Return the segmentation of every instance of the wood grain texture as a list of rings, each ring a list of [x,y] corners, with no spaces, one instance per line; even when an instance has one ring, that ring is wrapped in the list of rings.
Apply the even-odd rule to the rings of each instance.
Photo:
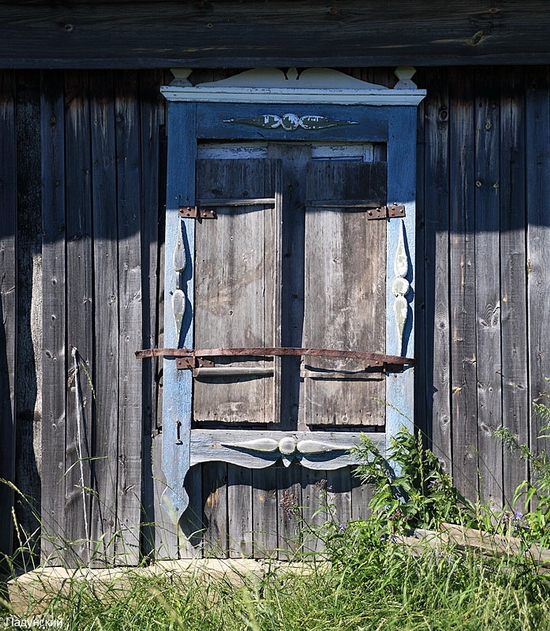
[[[163,73],[160,69],[139,73],[139,112],[141,147],[140,173],[148,175],[141,178],[141,187],[142,197],[140,218],[142,239],[142,272],[141,279],[143,290],[142,313],[142,347],[159,347],[159,303],[158,294],[160,286],[160,234],[159,225],[164,203],[164,194],[160,195],[161,188],[165,189],[165,172],[161,167],[161,144],[162,140],[161,125],[164,121],[164,102],[157,87],[162,81]],[[159,415],[158,404],[159,393],[158,380],[158,360],[142,363],[142,403],[143,425],[142,466],[142,520],[144,524],[142,539],[142,555],[151,555],[154,550],[154,527],[155,517],[153,462],[152,453],[152,438],[156,431],[156,419]]]
[[[386,294],[386,221],[367,221],[366,212],[350,212],[344,208],[315,208],[314,203],[329,200],[372,199],[386,199],[386,163],[375,163],[318,161],[311,163],[308,173],[305,230],[304,346],[373,352],[385,352]],[[344,379],[346,371],[352,373],[365,369],[363,364],[353,360],[341,360],[307,357],[304,361],[304,387],[301,402],[304,422],[308,425],[383,425],[385,421],[384,406],[385,383],[378,374],[366,375],[364,380]],[[335,379],[331,371],[342,372],[342,378]]]
[[[15,127],[17,143],[16,166],[17,170],[17,286],[16,369],[14,386],[16,394],[16,466],[15,484],[25,496],[36,499],[21,503],[18,512],[18,521],[21,528],[30,533],[38,531],[39,523],[36,517],[40,493],[39,472],[40,454],[37,448],[40,441],[41,420],[41,401],[42,298],[40,288],[42,284],[41,271],[41,239],[40,234],[42,226],[39,210],[41,203],[41,180],[40,176],[41,150],[39,142],[40,134],[40,76],[38,72],[30,71],[17,74],[16,87],[16,106]]]
[[[474,153],[474,96],[473,75],[465,70],[455,72],[451,90],[450,184],[451,242],[450,275],[451,324],[451,377],[453,420],[453,474],[455,482],[462,493],[469,497],[475,497],[478,489],[477,480],[477,402],[475,290],[475,254],[473,237],[475,228],[474,201],[475,175],[471,157]]]
[[[91,528],[91,540],[101,542],[99,549],[100,558],[96,559],[95,564],[105,563],[115,555],[117,462],[118,422],[103,422],[102,419],[117,419],[119,407],[118,373],[119,369],[119,344],[118,325],[119,321],[118,240],[117,213],[113,211],[117,188],[115,133],[114,84],[112,72],[92,72],[90,76],[90,96],[92,176],[94,258],[94,296],[96,360],[94,370],[97,421],[95,433],[94,456],[94,485],[97,495],[92,501]]]
[[[94,356],[93,296],[92,253],[92,214],[90,128],[88,88],[88,74],[68,71],[65,75],[66,204],[70,212],[66,212],[67,258],[66,284],[67,290],[67,338],[71,349],[76,349],[79,371],[74,373],[74,365],[70,364],[69,369],[72,376],[67,399],[67,412],[65,476],[66,495],[65,516],[65,534],[70,541],[79,541],[72,552],[86,562],[90,554],[89,536],[90,498],[87,489],[91,488],[90,446],[94,404],[91,380],[86,374],[91,375]],[[68,349],[69,360],[72,351]]]
[[[332,523],[339,528],[343,530],[352,518],[352,487],[350,467],[334,471],[327,471],[327,494],[326,498],[327,512],[327,521]]]
[[[550,357],[546,321],[550,308],[550,294],[547,287],[548,252],[550,247],[550,223],[549,218],[550,181],[547,175],[550,164],[550,157],[546,140],[550,134],[550,84],[548,67],[537,69],[530,69],[527,74],[526,111],[526,164],[528,177],[526,185],[527,201],[527,297],[529,325],[528,334],[529,362],[529,399],[538,403],[549,403],[546,396],[547,386],[546,378],[550,375]],[[542,450],[549,451],[549,440],[538,440],[544,420],[536,415],[531,408],[530,437],[531,448],[537,453]]]
[[[417,394],[417,415],[428,415],[433,394],[434,445],[440,447],[442,459],[453,456],[455,480],[466,487],[464,461],[475,484],[478,456],[467,448],[477,444],[478,418],[477,351],[496,358],[486,339],[477,342],[483,310],[474,303],[487,304],[499,276],[501,305],[500,358],[489,367],[502,371],[501,420],[520,440],[540,449],[542,442],[534,440],[541,423],[530,415],[531,401],[545,388],[548,369],[545,322],[548,309],[548,140],[550,136],[548,67],[478,69],[474,87],[471,69],[425,68],[416,75],[419,86],[428,88],[419,155],[424,155],[417,185],[423,189],[423,203],[419,207],[419,226],[424,222],[424,245],[417,258],[417,267],[424,266],[423,299],[417,290],[416,299],[426,305],[425,323],[417,336],[417,361],[424,364],[425,382]],[[89,88],[76,90],[74,76],[67,84],[67,111],[72,127],[68,132],[64,114],[65,82],[63,72],[43,71],[41,82],[41,105],[31,111],[40,114],[40,128],[43,231],[42,240],[43,352],[42,519],[56,538],[64,535],[66,509],[82,525],[82,507],[65,504],[65,426],[67,415],[67,380],[69,344],[75,342],[74,308],[86,312],[84,291],[77,299],[82,276],[75,250],[81,248],[93,292],[93,340],[93,380],[98,378],[99,361],[105,365],[114,333],[104,327],[115,320],[105,302],[114,273],[99,264],[113,237],[115,219],[107,216],[113,190],[109,125],[93,114],[114,111],[113,97],[108,95],[109,73],[91,73]],[[6,410],[18,404],[12,383],[16,372],[14,331],[22,312],[14,304],[13,280],[18,245],[12,215],[1,215],[0,278],[6,354],[2,375],[8,375],[8,398],[1,400]],[[499,266],[479,262],[484,255],[479,242],[473,257],[473,244],[478,240],[486,202],[475,201],[476,157],[489,176],[499,163]],[[16,82],[23,87],[30,74],[18,78],[5,71],[0,74],[4,92],[0,122],[3,128],[1,196],[4,209],[14,206],[18,186],[15,180],[15,135],[13,101]],[[203,554],[199,535],[189,544],[165,516],[157,494],[165,485],[160,468],[159,436],[154,437],[155,514],[158,555],[163,558]],[[162,134],[163,108],[155,121],[154,104],[147,108],[141,95],[141,193],[149,198],[152,219],[156,139],[149,134]],[[292,539],[295,524],[285,525],[279,505],[286,489],[302,503],[301,470],[293,464],[289,469],[277,467],[276,480],[268,485],[277,495],[275,516],[277,548]],[[474,111],[488,109],[486,85],[498,71],[498,94],[490,101],[500,109],[499,142],[475,146]],[[203,526],[202,464],[189,471],[186,481],[194,517],[182,532],[197,533]],[[516,484],[529,473],[514,455],[503,453],[504,498],[509,499]],[[89,191],[94,249],[74,224],[81,215],[79,201]],[[351,517],[365,517],[370,490],[351,482]],[[115,435],[109,416],[97,402],[96,435]],[[354,69],[364,79],[391,82],[391,69]],[[492,225],[484,237],[494,251],[496,224],[494,201],[488,201]],[[174,167],[172,192],[178,195],[187,172],[181,164]],[[225,518],[240,540],[247,527],[228,512]],[[81,115],[83,133],[75,133],[73,107],[85,111],[88,102],[90,116]],[[42,542],[44,559],[54,560],[55,543],[46,537]],[[265,529],[251,499],[246,519]],[[285,241],[284,254],[303,247],[298,239]],[[479,461],[499,446],[490,440],[479,452]],[[253,494],[235,468],[234,491],[240,486]],[[226,506],[241,500],[233,494],[230,474]],[[165,78],[150,78],[149,89],[154,92]],[[98,400],[110,385],[105,377],[101,388],[96,384]],[[145,248],[145,229],[155,232],[151,225],[139,227]],[[90,155],[91,183],[87,172],[84,154]],[[20,140],[21,152],[37,150]],[[83,94],[85,104],[73,104],[78,93]],[[478,133],[486,133],[478,112]],[[146,194],[143,184],[151,177],[151,190]],[[153,424],[159,429],[163,421],[159,413]],[[162,291],[157,288],[155,301],[162,303]],[[163,199],[156,210],[164,217]],[[142,142],[148,136],[148,158]],[[298,217],[290,230],[300,230]],[[118,415],[118,404],[108,408]],[[138,212],[145,223],[144,206]],[[168,205],[177,209],[179,198]],[[67,319],[68,296],[72,311]],[[33,179],[38,179],[36,164]]]
[[[204,507],[204,523],[206,527],[203,543],[204,556],[213,556],[219,558],[228,558],[228,517],[227,502],[228,498],[227,471],[228,465],[224,463],[209,463],[202,468],[202,487]]]
[[[163,340],[165,345],[192,347],[194,335],[192,313],[194,302],[194,275],[190,274],[191,266],[187,266],[185,275],[175,275],[172,256],[176,242],[178,230],[182,230],[185,238],[189,261],[194,261],[194,219],[179,220],[178,213],[179,206],[195,205],[195,181],[196,145],[194,130],[196,126],[196,106],[171,103],[168,109],[168,123],[171,130],[171,141],[167,148],[167,157],[164,276],[163,282],[165,298],[168,305],[170,293],[181,283],[186,294],[187,306],[182,330],[176,332],[170,310],[164,308]],[[190,441],[192,377],[187,371],[177,371],[174,362],[164,359],[163,364],[163,391],[162,424],[163,444],[162,467],[167,483],[163,496],[163,504],[171,518],[174,527],[162,529],[163,549],[174,557],[178,556],[180,543],[177,524],[189,501],[185,486],[185,474],[189,470],[190,454],[189,447]],[[181,156],[181,146],[190,149]]]
[[[502,413],[501,362],[501,299],[500,276],[496,268],[500,260],[500,166],[498,158],[500,149],[500,95],[497,69],[493,74],[484,69],[476,74],[475,129],[475,249],[476,284],[475,291],[476,325],[477,409],[480,492],[486,500],[496,507],[502,507],[502,474],[503,468],[502,445],[494,437],[494,432],[501,424]]]
[[[416,128],[417,112],[416,107],[392,108],[389,113],[388,145],[387,150],[388,174],[388,200],[404,200],[406,208],[405,216],[397,221],[389,220],[387,228],[387,246],[388,252],[386,274],[388,280],[394,276],[394,260],[399,247],[399,239],[404,234],[409,270],[407,276],[411,289],[407,295],[407,319],[402,340],[398,338],[393,316],[395,297],[392,285],[388,281],[386,288],[386,351],[391,354],[400,354],[415,357],[414,320],[415,300],[414,296],[416,278],[412,263],[415,259],[416,189]],[[414,368],[399,373],[388,374],[386,382],[386,432],[387,440],[405,426],[411,432],[414,426]]]
[[[342,6],[320,5],[310,0],[280,0],[276,2],[217,0],[211,2],[182,3],[171,0],[156,2],[72,2],[68,5],[45,5],[35,0],[13,1],[1,3],[0,58],[3,67],[133,68],[182,66],[203,67],[246,67],[260,65],[286,66],[299,65],[333,66],[434,65],[548,62],[547,34],[549,26],[546,3],[542,0],[512,0],[504,5],[493,6],[476,0],[461,0],[451,3],[435,0],[428,4],[417,0],[404,4],[399,0],[388,0],[382,12],[378,3],[373,1],[350,0]]]
[[[64,119],[64,79],[62,71],[42,73],[41,82],[42,89],[41,106],[42,126],[42,170],[45,174],[42,201],[43,242],[42,246],[43,284],[43,409],[42,452],[47,455],[50,466],[44,467],[42,473],[42,495],[41,518],[46,532],[50,532],[52,537],[43,537],[41,549],[42,559],[59,563],[63,558],[56,556],[57,538],[62,536],[64,527],[65,485],[63,476],[65,469],[65,445],[67,378],[66,314],[65,192]]]
[[[175,531],[175,527],[171,524],[164,509],[159,514],[159,518],[163,525],[170,538],[174,531],[179,539],[179,549],[178,553],[180,558],[195,558],[203,555],[203,538],[208,526],[206,522],[203,507],[203,465],[191,467],[185,479],[185,487],[189,497],[189,503],[188,507],[182,516],[179,523],[179,530]],[[217,507],[223,511],[225,505]],[[156,531],[160,530],[156,524]]]
[[[141,136],[138,73],[125,71],[116,75],[115,92],[115,124],[117,160],[118,253],[119,313],[118,333],[119,337],[119,389],[117,495],[117,525],[120,530],[116,553],[129,564],[136,564],[140,556],[141,486],[142,426],[142,365],[133,361],[132,352],[142,342],[143,316],[141,213],[142,202],[141,181]]]
[[[422,119],[423,131],[422,146],[424,150],[424,161],[419,160],[418,195],[422,190],[423,198],[418,200],[418,207],[423,210],[419,215],[417,239],[420,233],[424,235],[424,248],[418,247],[417,273],[425,282],[416,285],[417,348],[425,348],[425,361],[419,361],[416,370],[417,425],[424,424],[432,442],[432,448],[450,474],[452,467],[452,449],[450,383],[450,361],[449,262],[449,124],[449,93],[448,74],[443,71],[437,70],[427,73],[426,84],[428,95],[423,104],[424,112]]]
[[[327,506],[328,493],[327,488],[327,472],[319,472],[306,469],[302,469],[302,498],[301,515],[303,521],[301,527],[301,550],[307,553],[323,551],[324,543],[319,533],[321,527],[329,517]]]
[[[253,519],[251,507],[252,499],[252,470],[228,464],[227,484],[228,540],[229,557],[234,558],[250,558],[253,553]]]
[[[297,463],[292,463],[289,467],[277,466],[278,545],[278,559],[283,560],[292,560],[301,547],[300,525],[300,508],[302,504],[301,466]]]
[[[280,344],[279,272],[280,264],[281,210],[274,202],[270,205],[217,207],[217,219],[197,222],[195,272],[197,281],[195,293],[195,348],[215,347],[224,348],[250,346],[276,346]],[[208,377],[198,371],[193,390],[194,421],[222,421],[228,423],[272,423],[278,421],[280,404],[280,358],[263,359],[236,357],[217,363],[224,376],[217,377],[217,368],[208,372]],[[199,160],[197,166],[197,198],[202,199],[275,198],[275,172],[278,164],[269,160]],[[258,368],[270,368],[271,372],[263,376],[253,371]],[[230,373],[235,367],[240,369],[233,377]],[[252,370],[248,376],[240,374],[247,369]]]
[[[252,497],[253,531],[254,558],[277,558],[278,534],[278,504],[277,481],[277,468],[273,466],[263,470],[253,470],[252,475],[253,484]]]
[[[281,244],[281,274],[284,281],[284,290],[281,297],[281,345],[287,347],[303,348],[304,295],[304,251],[306,187],[305,187],[307,163],[311,155],[311,145],[304,143],[268,143],[268,158],[282,160],[282,204],[283,224]],[[282,428],[296,428],[299,422],[300,380],[300,357],[282,357],[281,362],[281,390],[284,394],[281,401],[281,415],[280,420]]]
[[[15,481],[15,440],[16,436],[15,381],[16,367],[15,363],[17,334],[16,247],[17,208],[16,191],[17,166],[16,155],[17,150],[15,120],[15,75],[11,73],[2,73],[0,80],[0,133],[2,140],[0,147],[0,204],[4,218],[0,224],[0,430],[2,437],[0,444],[0,479]],[[12,554],[13,525],[11,519],[2,519],[0,523],[0,552],[7,555]],[[7,515],[11,512],[14,497],[13,491],[3,483],[0,487],[0,514]]]
[[[527,285],[526,224],[526,187],[525,151],[526,147],[525,126],[525,69],[519,67],[512,72],[501,69],[500,74],[502,92],[500,111],[501,133],[500,146],[500,255],[502,384],[502,425],[508,428],[520,443],[529,444],[529,425],[526,421],[530,414],[528,379],[528,352],[527,333],[529,328],[525,290]],[[528,476],[528,466],[505,449],[503,469],[503,486],[506,504],[511,504],[514,489]],[[516,510],[522,510],[519,501]]]

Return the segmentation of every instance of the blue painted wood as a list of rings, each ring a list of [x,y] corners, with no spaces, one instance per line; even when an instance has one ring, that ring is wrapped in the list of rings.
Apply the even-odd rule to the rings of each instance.
[[[406,205],[406,217],[400,220],[388,220],[387,245],[387,254],[386,353],[414,357],[414,334],[413,330],[414,296],[415,227],[416,167],[416,107],[394,108],[389,121],[388,146],[388,204],[395,202]],[[386,426],[386,435],[389,440],[403,426],[412,432],[414,425],[414,368],[408,367],[403,372],[388,375],[386,386],[387,407]],[[392,281],[395,276],[394,261],[399,242],[401,223],[404,227],[406,252],[409,260],[409,272],[407,278],[411,287],[406,297],[409,303],[409,310],[403,340],[399,339],[395,323],[393,306],[395,298],[392,288]]]
[[[262,140],[310,141],[319,140],[325,141],[350,140],[360,140],[372,142],[383,142],[387,140],[388,119],[391,115],[391,108],[384,106],[380,107],[368,106],[346,106],[313,104],[309,105],[301,104],[294,105],[284,104],[198,104],[197,138],[206,138]],[[274,129],[264,129],[242,123],[228,122],[271,114],[279,117],[289,113],[300,117],[308,115],[318,115],[334,120],[349,121],[353,124],[318,130],[306,130],[299,128],[294,131],[286,131],[281,127]]]
[[[195,138],[196,108],[194,104],[170,103],[168,113],[168,125],[170,140],[168,148],[165,277],[165,294],[164,337],[165,345],[177,347],[193,347],[192,309],[193,305],[193,281],[192,268],[194,248],[194,219],[181,220],[178,216],[179,205],[194,205],[196,142]],[[163,495],[163,504],[175,525],[190,502],[183,484],[190,465],[190,437],[192,378],[190,371],[177,371],[174,360],[164,358],[163,439],[163,451],[162,466],[168,485]],[[181,288],[185,295],[185,310],[181,331],[176,331],[169,293]],[[181,235],[186,252],[186,264],[183,272],[175,272],[173,261],[173,253],[177,246],[178,230]]]
[[[166,244],[166,296],[180,288],[185,294],[185,307],[181,334],[175,330],[173,314],[167,299],[165,314],[165,346],[193,346],[193,286],[194,220],[180,220],[177,215],[178,205],[194,205],[196,144],[198,139],[333,141],[387,142],[388,166],[388,203],[396,202],[407,206],[405,220],[388,220],[387,298],[386,353],[414,356],[413,314],[414,302],[415,212],[416,106],[395,106],[391,107],[319,105],[278,105],[274,106],[230,104],[191,104],[172,102],[169,108],[169,137]],[[163,467],[168,487],[164,495],[164,504],[175,523],[190,501],[183,487],[185,476],[190,467],[192,377],[190,371],[177,371],[173,361],[164,359]],[[386,437],[392,436],[402,426],[413,429],[413,369],[407,369],[401,374],[388,375],[386,393],[388,403]],[[412,288],[407,297],[409,304],[409,316],[402,341],[394,322],[392,282],[394,278],[394,259],[403,222],[409,266],[408,280]],[[358,123],[320,130],[261,129],[251,125],[225,121],[269,114],[280,116],[290,112],[297,116],[318,115],[337,120],[347,120]],[[178,239],[178,230],[186,251],[185,269],[182,274],[174,269],[173,255]]]

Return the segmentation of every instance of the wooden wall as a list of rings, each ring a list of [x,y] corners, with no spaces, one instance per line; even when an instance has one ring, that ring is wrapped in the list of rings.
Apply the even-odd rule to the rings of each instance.
[[[550,52],[547,41],[550,19],[546,0],[507,0],[503,3],[480,0],[384,0],[382,8],[378,0],[350,0],[322,3],[311,0],[198,0],[191,2],[172,0],[70,0],[60,3],[31,0],[0,0],[0,66],[6,68],[137,68],[176,67],[211,68],[223,64],[225,68],[315,66],[424,65],[428,66],[501,64],[550,63]]]
[[[545,323],[549,313],[548,249],[550,245],[549,167],[550,101],[548,67],[520,68],[500,67],[422,70],[417,81],[429,91],[419,115],[418,239],[417,282],[417,326],[419,365],[417,384],[417,422],[431,434],[436,452],[444,459],[458,486],[472,498],[477,491],[498,506],[511,499],[514,488],[528,475],[525,465],[503,449],[492,433],[500,426],[505,426],[521,441],[540,451],[548,444],[537,439],[541,422],[533,414],[531,402],[542,400],[550,370],[550,350]]]
[[[0,477],[14,480],[28,500],[16,496],[17,547],[37,528],[37,512],[48,536],[41,541],[43,558],[68,562],[93,556],[96,564],[114,557],[121,563],[135,563],[156,548],[160,556],[195,555],[203,550],[180,539],[158,505],[163,480],[160,468],[162,375],[156,363],[135,361],[134,350],[162,345],[162,251],[165,157],[164,104],[157,88],[166,80],[164,71],[54,71],[4,71],[0,73],[0,378]],[[521,440],[541,448],[545,445],[536,439],[541,423],[532,414],[531,402],[540,397],[550,373],[550,355],[545,336],[550,284],[544,251],[550,247],[550,87],[548,67],[419,68],[417,83],[429,92],[418,113],[418,221],[416,282],[417,366],[416,419],[461,489],[472,497],[478,491],[498,506],[509,500],[515,486],[529,474],[524,465],[505,451],[491,433],[503,424]],[[301,505],[309,518],[325,495],[338,507],[338,521],[364,514],[368,492],[351,483],[347,472],[318,475],[292,467],[250,472],[226,465],[206,465],[191,471],[186,482],[193,502],[183,527],[188,534],[206,527],[205,549],[215,554],[260,554],[295,541],[297,519],[287,508]],[[1,485],[0,547],[7,551],[15,529],[7,517],[14,493]],[[355,76],[392,85],[391,70],[353,70]],[[75,542],[70,553],[62,549],[65,540]],[[100,541],[93,553],[86,540]]]

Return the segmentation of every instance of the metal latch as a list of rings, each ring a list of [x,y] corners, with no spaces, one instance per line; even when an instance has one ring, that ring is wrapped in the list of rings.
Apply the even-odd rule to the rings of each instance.
[[[204,358],[193,355],[194,356],[180,357],[176,357],[176,367],[178,370],[191,369],[206,367],[214,367],[215,365],[214,361],[208,360]]]
[[[370,220],[384,219],[391,218],[405,217],[405,206],[403,205],[394,204],[390,206],[382,206],[377,208],[367,209],[367,218]]]
[[[216,219],[217,215],[216,210],[212,208],[204,208],[197,206],[180,206],[178,210],[178,216],[182,218],[209,219]]]

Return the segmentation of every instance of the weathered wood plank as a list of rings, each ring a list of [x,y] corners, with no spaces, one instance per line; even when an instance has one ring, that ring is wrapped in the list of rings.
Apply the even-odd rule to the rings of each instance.
[[[3,215],[0,224],[0,430],[2,437],[0,444],[0,477],[13,483],[15,479],[15,434],[16,430],[15,389],[15,372],[17,312],[16,273],[16,238],[17,216],[16,182],[17,176],[15,118],[15,75],[11,72],[3,72],[0,76],[0,136],[2,140],[0,147],[0,205]],[[12,542],[13,526],[11,518],[5,518],[0,521],[0,552],[7,555],[12,554]],[[11,515],[14,497],[13,491],[4,484],[0,484],[0,515]]]
[[[143,288],[142,319],[142,348],[160,347],[158,340],[159,310],[160,302],[158,296],[160,282],[159,245],[160,238],[159,223],[163,208],[159,198],[160,189],[165,187],[161,177],[161,140],[160,125],[164,118],[164,101],[157,86],[162,83],[163,71],[153,69],[139,74],[139,94],[141,138],[141,173],[148,175],[142,178],[141,232],[142,236],[142,284]],[[143,426],[142,491],[142,520],[144,524],[142,536],[142,554],[154,556],[155,524],[154,479],[152,449],[152,437],[156,430],[156,422],[158,411],[158,358],[142,364],[143,389],[142,394]]]
[[[252,499],[253,527],[254,558],[277,557],[278,533],[278,508],[277,485],[277,465],[261,470],[254,470],[252,478],[253,484]]]
[[[351,485],[351,520],[365,519],[369,514],[368,505],[372,497],[372,487],[368,485],[362,484],[357,476],[353,475],[353,470],[352,468]]]
[[[224,463],[209,463],[202,467],[202,476],[204,511],[204,523],[206,528],[203,547],[205,556],[214,556],[218,558],[226,558],[228,554],[228,538],[227,469],[228,465]]]
[[[94,355],[92,236],[91,162],[88,73],[67,71],[65,77],[66,209],[66,239],[67,328],[70,383],[67,400],[66,448],[65,469],[65,536],[74,543],[72,553],[84,562],[88,560],[91,548],[89,543],[90,497],[88,489],[91,488],[90,453],[91,430],[94,407],[92,385],[90,381]]]
[[[189,471],[186,482],[193,491],[189,508],[180,521],[179,527],[173,523],[168,513],[163,505],[162,496],[167,486],[166,479],[162,467],[162,433],[157,433],[152,436],[153,448],[153,463],[152,467],[154,487],[154,559],[174,559],[179,558],[179,547],[184,551],[180,555],[184,558],[196,556],[193,546],[188,545],[186,537],[202,530],[202,474],[199,467],[194,467]],[[178,542],[178,533],[176,528],[181,528],[182,532],[180,537],[186,541]],[[199,548],[199,553],[203,551]]]
[[[142,307],[141,176],[141,155],[138,78],[137,73],[127,71],[115,74],[115,119],[117,174],[118,239],[119,353],[119,365],[118,386],[119,391],[117,492],[116,519],[119,538],[116,547],[116,554],[124,563],[137,564],[140,552],[142,424],[142,364],[134,360],[133,353],[142,343]]]
[[[485,501],[496,507],[502,507],[502,446],[492,433],[501,425],[502,412],[501,390],[501,324],[500,320],[501,304],[500,275],[497,271],[500,261],[500,166],[498,158],[500,149],[499,90],[498,69],[483,69],[476,71],[475,127],[475,283],[476,327],[477,409],[480,492]]]
[[[352,515],[352,498],[350,468],[348,467],[333,471],[327,471],[326,501],[327,509],[327,519],[340,528],[345,528]]]
[[[550,352],[548,340],[547,315],[550,311],[550,293],[548,289],[548,253],[550,249],[550,211],[549,207],[550,193],[550,180],[547,176],[550,168],[550,156],[547,139],[550,135],[550,84],[548,67],[537,69],[529,69],[527,73],[526,114],[526,166],[527,180],[526,185],[527,203],[527,302],[529,325],[528,343],[529,353],[529,400],[548,405],[548,399],[542,394],[547,391],[546,378],[550,376]],[[531,411],[530,432],[530,446],[537,453],[543,450],[548,451],[550,441],[537,439],[545,422]]]
[[[319,535],[319,529],[327,519],[327,472],[304,469],[302,471],[302,528],[302,549],[305,553],[322,551],[323,547],[323,543],[322,539]]]
[[[96,422],[94,452],[94,485],[97,495],[92,501],[90,525],[92,542],[101,542],[97,546],[99,557],[95,560],[96,564],[107,563],[115,556],[117,460],[117,434],[119,407],[118,373],[119,369],[119,306],[117,228],[117,214],[113,210],[117,189],[115,133],[114,85],[112,72],[90,72],[90,97],[92,178],[94,265],[94,306],[96,359],[93,376],[96,398]]]
[[[196,237],[195,275],[198,280],[195,293],[195,347],[200,348],[224,348],[254,346],[267,347],[280,344],[280,311],[277,307],[281,284],[277,282],[280,265],[280,209],[275,202],[275,184],[276,162],[263,160],[199,160],[197,166],[197,198],[202,199],[274,199],[272,204],[218,207],[216,220],[197,222]],[[193,391],[193,417],[195,421],[277,423],[280,397],[279,378],[280,358],[229,357],[227,366],[220,364],[206,376],[201,372],[197,374]],[[251,375],[231,374],[231,368],[251,370]],[[258,368],[270,368],[264,375],[252,372]],[[223,376],[216,376],[217,369],[224,370]]]
[[[379,3],[373,1],[349,0],[343,6],[321,5],[310,0],[280,0],[276,2],[217,0],[207,3],[183,3],[170,0],[154,2],[73,2],[70,6],[48,5],[31,0],[16,2],[2,1],[2,23],[0,27],[0,61],[4,67],[142,68],[165,66],[226,67],[315,65],[319,66],[434,65],[506,63],[548,63],[547,34],[550,24],[545,0],[513,0],[495,7],[477,0],[460,0],[452,3],[436,0],[431,2],[388,0],[381,12]]]
[[[367,212],[351,212],[343,206],[347,200],[378,199],[386,201],[387,173],[385,162],[312,161],[309,166],[306,193],[307,200],[305,226],[305,269],[303,347],[374,352],[386,352],[386,221],[367,221]],[[301,403],[304,425],[368,426],[383,425],[385,421],[385,381],[381,374],[364,374],[364,380],[346,379],[346,372],[356,373],[365,369],[361,361],[306,357],[304,361],[303,382]],[[322,203],[327,200],[341,200],[342,207],[316,208],[314,202]],[[342,379],[334,379],[329,371],[340,371]]]
[[[527,337],[528,327],[526,293],[527,280],[526,251],[526,172],[525,153],[526,149],[525,126],[525,69],[501,69],[500,142],[500,266],[501,300],[502,402],[502,425],[508,428],[520,443],[528,444],[530,410],[528,372],[528,348]],[[516,454],[504,451],[503,484],[506,502],[510,505],[514,491],[520,483],[528,478],[528,468],[526,462],[518,459]],[[518,501],[518,511],[523,506]]]
[[[42,469],[41,517],[43,524],[41,552],[43,561],[55,564],[63,559],[55,553],[63,535],[65,508],[65,446],[67,375],[66,316],[65,187],[64,116],[64,77],[61,71],[41,73],[41,117],[43,186],[42,197],[42,224],[43,233],[42,254],[43,276],[43,406],[42,451],[48,464]]]
[[[474,98],[472,73],[462,69],[456,72],[451,86],[450,129],[450,249],[451,351],[451,377],[453,421],[453,477],[458,488],[469,497],[475,497],[477,492],[477,424],[476,375],[475,265],[474,236],[474,164],[471,158],[474,153]]]
[[[203,500],[203,477],[202,475],[203,467],[208,467],[210,464],[202,465],[192,466],[187,473],[185,481],[185,487],[189,497],[189,503],[188,507],[180,519],[178,532],[179,540],[179,558],[192,558],[201,556],[204,552],[203,547],[203,538],[206,528],[204,521]],[[170,535],[170,525],[168,521],[166,512],[163,508],[159,515],[161,522],[156,522],[156,528],[160,528],[160,523],[164,524]],[[219,506],[220,511],[226,510],[226,506]]]
[[[252,532],[253,528],[252,509],[252,470],[229,464],[227,482],[228,537],[229,557],[234,558],[250,558],[253,553],[253,537]]]
[[[38,470],[40,463],[40,452],[37,448],[40,441],[41,420],[41,351],[42,347],[41,260],[41,219],[38,210],[41,206],[41,180],[40,175],[41,149],[37,140],[40,136],[40,79],[39,72],[19,72],[16,83],[16,91],[17,187],[17,279],[16,376],[14,386],[16,394],[16,470],[15,483],[28,500],[19,502],[16,511],[20,528],[29,534],[37,531],[39,524],[36,514],[40,485]]]
[[[427,73],[426,88],[429,94],[423,103],[424,111],[423,162],[419,162],[418,188],[422,191],[424,201],[418,200],[418,207],[425,210],[418,223],[424,236],[424,253],[419,247],[417,259],[417,274],[423,276],[423,288],[416,284],[417,318],[417,348],[425,347],[426,353],[416,366],[417,423],[422,423],[422,417],[427,416],[427,430],[431,435],[433,450],[449,473],[452,469],[451,459],[452,455],[450,371],[449,255],[449,94],[448,73],[440,70]],[[424,322],[418,321],[421,313]]]
[[[292,560],[296,552],[300,550],[301,539],[300,534],[300,508],[302,504],[301,481],[302,467],[294,461],[289,467],[277,466],[278,523],[278,559],[283,560]]]

